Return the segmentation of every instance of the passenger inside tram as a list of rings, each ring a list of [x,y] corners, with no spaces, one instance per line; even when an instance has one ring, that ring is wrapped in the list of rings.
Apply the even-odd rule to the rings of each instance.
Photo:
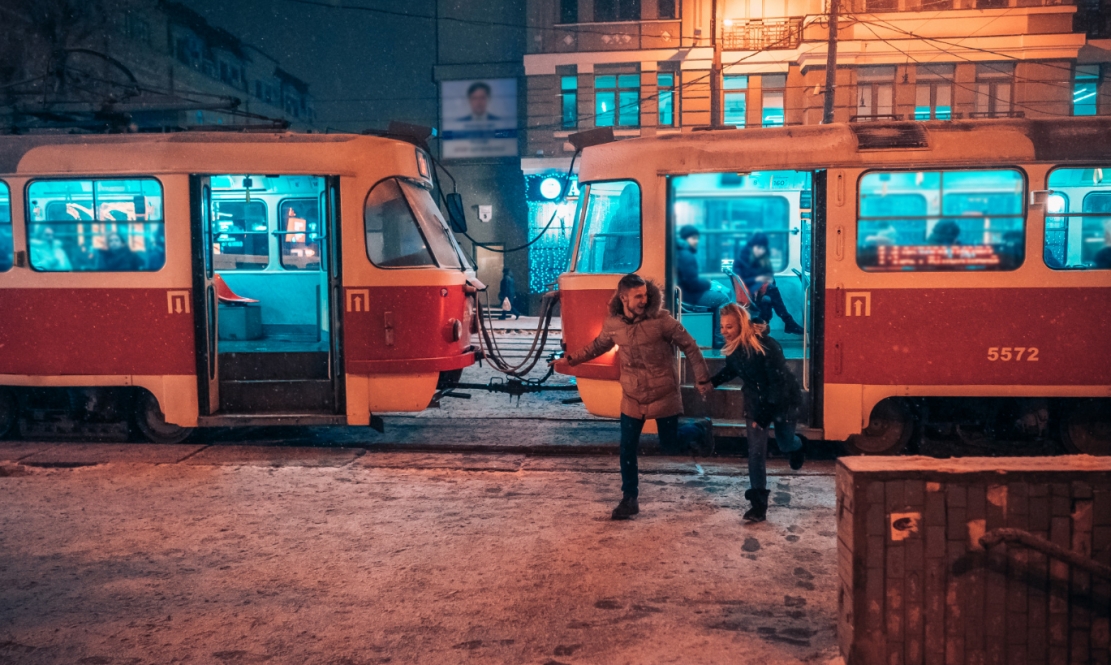
[[[153,178],[125,180],[56,179],[30,182],[28,192],[31,205],[28,228],[31,269],[43,272],[68,272],[72,271],[113,272],[156,271],[163,267],[165,260],[164,225],[162,217],[162,191],[160,183]]]
[[[671,178],[672,216],[676,230],[689,226],[698,232],[700,240],[693,252],[699,278],[711,281],[714,290],[725,294],[729,300],[737,300],[732,273],[742,280],[753,297],[754,313],[771,319],[778,315],[784,324],[776,323],[772,329],[792,358],[802,352],[801,334],[811,256],[810,220],[812,200],[810,172],[766,171],[746,173],[712,173],[678,176]],[[699,339],[700,345],[711,346],[706,340]]]

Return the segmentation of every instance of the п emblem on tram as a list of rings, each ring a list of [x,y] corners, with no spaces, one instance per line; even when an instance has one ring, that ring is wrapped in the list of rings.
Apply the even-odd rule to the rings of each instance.
[[[855,316],[858,317],[864,316],[868,318],[871,314],[870,292],[846,292],[845,315],[849,317]]]
[[[190,314],[189,291],[167,291],[167,298],[168,312],[171,314]]]

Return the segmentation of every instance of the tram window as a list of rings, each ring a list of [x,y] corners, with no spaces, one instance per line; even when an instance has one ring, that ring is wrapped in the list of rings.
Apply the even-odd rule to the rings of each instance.
[[[8,186],[0,181],[0,272],[11,270],[13,263],[13,252],[14,248],[10,207],[10,194]]]
[[[364,217],[368,258],[377,266],[385,268],[399,268],[432,266],[436,265],[418,224],[402,192],[397,179],[391,178],[376,184],[369,193],[365,206]]]
[[[1111,177],[1105,177],[1104,173],[1111,173],[1111,168],[1057,168],[1049,174],[1048,185],[1051,193],[1047,201],[1044,260],[1049,267],[1057,270],[1076,269],[1111,269]]]
[[[440,267],[462,269],[462,254],[447,224],[428,190],[411,182],[402,180],[400,186],[412,211],[417,219],[428,245]]]
[[[580,198],[580,205],[586,206],[578,249],[575,270],[580,273],[630,273],[639,268],[641,260],[641,214],[640,187],[635,181],[621,181],[590,183]]]
[[[27,189],[28,230],[31,268],[37,271],[52,272],[87,271],[112,272],[153,271],[161,269],[165,262],[165,231],[162,207],[162,188],[157,180],[150,178],[122,180],[45,180],[32,182]]]
[[[919,172],[870,172],[861,177],[859,189],[857,263],[867,271],[937,271],[1014,270],[1023,263],[1025,235],[1024,199],[1025,185],[1023,176],[1016,170],[962,170]]]
[[[314,198],[286,200],[281,203],[279,211],[279,231],[296,231],[300,233],[287,233],[279,236],[281,248],[281,265],[288,270],[321,270],[320,243],[322,237],[320,223],[320,201]]]
[[[213,247],[214,253],[213,259],[214,267],[220,271],[251,270],[265,270],[269,264],[269,238],[266,207],[263,201],[247,201],[238,193],[236,200],[217,199],[212,202]]]

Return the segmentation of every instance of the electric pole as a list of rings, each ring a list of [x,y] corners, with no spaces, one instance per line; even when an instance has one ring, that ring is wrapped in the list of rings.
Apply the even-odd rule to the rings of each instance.
[[[825,95],[824,102],[822,124],[831,124],[834,120],[834,104],[835,98],[838,28],[838,0],[829,0],[829,8],[828,25],[829,33],[827,51]]]
[[[721,105],[722,66],[721,61],[721,46],[718,41],[717,30],[717,24],[718,4],[717,0],[712,0],[710,25],[711,39],[711,46],[713,50],[713,58],[710,76],[710,103],[711,127],[721,126],[723,117]]]

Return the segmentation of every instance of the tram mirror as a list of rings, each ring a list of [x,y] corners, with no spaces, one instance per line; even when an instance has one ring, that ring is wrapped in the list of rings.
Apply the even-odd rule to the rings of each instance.
[[[446,202],[449,221],[453,231],[457,233],[467,233],[467,224],[465,214],[465,210],[461,194],[453,192],[446,195]]]

